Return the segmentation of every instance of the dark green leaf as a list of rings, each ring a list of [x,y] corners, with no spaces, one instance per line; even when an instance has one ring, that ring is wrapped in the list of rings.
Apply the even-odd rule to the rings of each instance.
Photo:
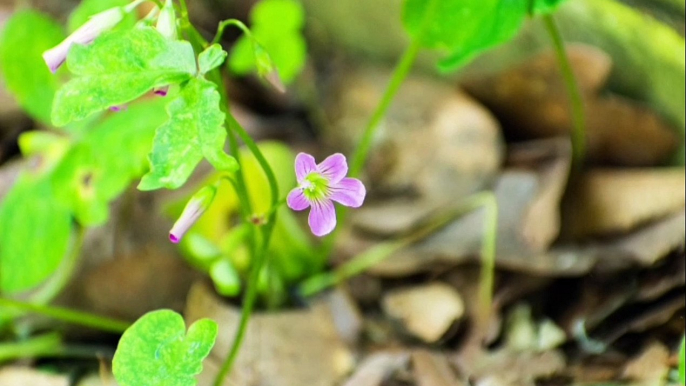
[[[142,190],[151,190],[163,187],[174,189],[183,185],[203,156],[218,170],[230,172],[238,168],[237,161],[224,152],[226,133],[223,127],[224,114],[220,109],[220,97],[214,84],[204,79],[192,78],[170,102],[167,108],[169,120],[157,129],[153,143],[153,149],[149,156],[151,171],[143,177],[138,188]]]
[[[418,40],[423,47],[445,50],[449,55],[438,65],[442,70],[447,71],[453,70],[461,66],[478,54],[496,45],[511,39],[519,30],[527,14],[529,0],[406,0],[403,12],[403,21],[406,28],[412,37]]]
[[[72,32],[85,23],[92,16],[98,13],[114,7],[122,7],[129,4],[131,0],[83,0],[72,12],[68,21],[68,28],[70,32]],[[118,28],[126,29],[134,26],[136,21],[135,12],[132,12],[127,14],[117,27]]]
[[[7,22],[0,41],[0,66],[7,88],[16,98],[21,106],[33,117],[47,124],[51,123],[50,114],[55,93],[58,87],[58,79],[50,71],[42,58],[42,53],[56,45],[65,37],[61,26],[46,16],[31,10],[25,10],[14,13]]]
[[[113,361],[113,373],[118,383],[122,386],[194,386],[198,383],[194,377],[202,371],[202,362],[213,346],[217,335],[217,323],[208,319],[202,319],[192,324],[186,333],[185,323],[181,315],[170,310],[160,310],[146,314],[133,324],[121,337]]]
[[[59,266],[68,249],[71,229],[71,218],[69,209],[54,199],[52,188],[47,178],[35,176],[25,172],[4,199],[0,207],[0,290],[6,294],[28,290],[40,284],[52,274]]]
[[[197,72],[194,54],[190,43],[183,41],[173,41],[166,39],[153,28],[145,27],[128,30],[110,32],[97,39],[93,44],[85,46],[76,45],[71,48],[67,62],[69,68],[77,77],[69,82],[59,90],[55,98],[52,115],[53,123],[59,127],[72,121],[82,119],[96,112],[114,106],[119,106],[139,97],[154,88],[185,81]]]

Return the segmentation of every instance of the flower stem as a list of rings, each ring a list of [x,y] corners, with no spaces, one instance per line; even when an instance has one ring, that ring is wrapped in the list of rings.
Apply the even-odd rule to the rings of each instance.
[[[277,210],[271,210],[266,224],[263,228],[263,236],[262,245],[256,249],[251,269],[246,293],[244,297],[240,323],[235,335],[234,340],[228,355],[215,379],[214,386],[220,386],[223,384],[224,380],[229,374],[244,340],[250,318],[252,314],[257,297],[259,276],[262,269],[266,261],[268,247],[276,219],[277,214]],[[274,208],[278,207],[279,201],[278,183],[274,174],[266,159],[252,139],[231,114],[227,114],[227,118],[232,131],[237,134],[253,154],[267,176],[271,194],[271,207]]]
[[[586,147],[586,139],[585,116],[583,101],[581,93],[566,52],[561,34],[553,17],[551,14],[545,14],[542,17],[547,30],[552,40],[558,63],[564,79],[570,101],[571,110],[573,122],[573,127],[571,136],[573,157],[573,164],[577,170],[583,163],[585,159]]]
[[[389,83],[376,109],[370,119],[365,129],[351,160],[350,177],[358,177],[362,169],[367,158],[376,132],[382,119],[386,113],[397,92],[410,71],[415,61],[421,47],[419,39],[415,39],[405,51],[395,68]]]
[[[495,264],[497,239],[498,219],[498,206],[496,198],[493,192],[490,191],[477,194],[472,196],[468,205],[471,205],[470,211],[479,208],[484,208],[484,224],[481,254],[482,263],[481,268],[479,286],[479,308],[477,311],[476,325],[485,329],[491,316],[494,287]]]
[[[31,358],[54,355],[60,352],[62,348],[62,343],[60,334],[54,332],[34,337],[18,342],[9,342],[0,344],[0,363],[21,358]]]
[[[123,333],[131,324],[127,322],[108,318],[84,312],[72,310],[65,308],[38,304],[28,303],[6,298],[0,298],[0,307],[4,308],[17,309],[21,311],[35,313],[59,320],[69,323],[115,333]]]
[[[223,35],[225,28],[229,26],[234,26],[240,29],[243,33],[249,37],[252,37],[251,31],[249,29],[244,23],[239,20],[235,19],[228,19],[220,22],[216,33],[213,39],[211,44],[217,44]]]

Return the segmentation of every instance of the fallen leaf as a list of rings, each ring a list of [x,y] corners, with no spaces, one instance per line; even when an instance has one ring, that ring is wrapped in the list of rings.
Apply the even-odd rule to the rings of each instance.
[[[382,386],[382,382],[392,375],[396,371],[407,366],[409,362],[410,354],[403,352],[399,353],[383,352],[379,352],[371,355],[364,360],[357,368],[355,372],[342,386]]]
[[[624,378],[639,382],[644,386],[660,386],[665,384],[669,370],[669,350],[662,344],[658,342],[654,342],[642,351],[639,355],[634,358],[625,366],[622,374]]]
[[[454,371],[452,369],[446,356],[424,350],[417,350],[412,353],[412,364],[415,381],[417,386],[461,386],[465,384],[458,380]]]
[[[597,169],[586,172],[572,189],[569,196],[574,198],[565,212],[565,219],[572,237],[576,239],[590,236],[626,232],[642,224],[683,210],[686,196],[686,174],[682,166],[672,168],[638,169]]]
[[[16,386],[20,385],[43,386],[69,386],[70,384],[69,377],[65,375],[51,374],[41,372],[30,368],[11,366],[0,369],[0,386]]]
[[[453,287],[440,283],[433,283],[424,285],[401,288],[385,294],[382,300],[382,308],[389,317],[399,320],[406,331],[428,343],[436,342],[445,335],[452,325],[460,320],[464,315],[464,303],[460,295]]]

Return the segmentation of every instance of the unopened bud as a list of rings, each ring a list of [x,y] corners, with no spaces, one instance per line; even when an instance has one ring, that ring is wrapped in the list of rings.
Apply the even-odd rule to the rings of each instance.
[[[169,237],[172,243],[178,243],[185,234],[190,228],[202,215],[210,206],[216,194],[217,187],[213,185],[211,186],[205,186],[193,195],[186,205],[181,215],[175,223],[170,231]]]

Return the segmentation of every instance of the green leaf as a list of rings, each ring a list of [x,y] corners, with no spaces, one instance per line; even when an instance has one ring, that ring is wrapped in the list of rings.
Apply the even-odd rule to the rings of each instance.
[[[192,324],[186,333],[184,319],[177,313],[170,310],[161,310],[148,313],[143,316],[123,333],[113,359],[113,373],[117,382],[122,386],[194,386],[198,383],[194,377],[202,371],[202,362],[213,346],[217,335],[217,323],[208,319],[202,319]]]
[[[55,93],[58,88],[58,79],[50,71],[42,58],[42,53],[56,45],[65,37],[61,26],[47,16],[32,10],[24,10],[14,13],[7,23],[0,39],[0,66],[7,88],[15,97],[20,105],[34,118],[46,124],[51,124],[50,114]]]
[[[80,223],[84,225],[100,225],[107,220],[109,213],[109,203],[121,194],[130,183],[144,174],[147,168],[147,156],[154,134],[154,130],[166,120],[163,97],[135,104],[125,110],[115,114],[92,127],[82,139],[74,145],[52,174],[52,182],[59,199],[72,210]]]
[[[6,294],[19,292],[31,289],[40,284],[56,270],[67,252],[71,229],[71,218],[68,208],[62,205],[54,198],[52,188],[47,178],[39,178],[24,172],[0,205],[0,290]]]
[[[199,54],[198,59],[198,66],[201,74],[204,74],[208,72],[221,65],[225,60],[227,56],[227,52],[223,50],[219,44],[214,44],[209,47]]]
[[[405,27],[414,39],[418,39],[420,44],[425,47],[439,49],[448,52],[448,56],[438,64],[442,71],[451,71],[463,65],[478,54],[494,46],[511,39],[519,30],[527,14],[529,0],[406,0],[403,11],[403,22]]]
[[[541,14],[545,14],[552,13],[556,10],[558,6],[567,0],[534,0],[533,7],[533,14],[537,15]]]
[[[220,97],[214,84],[204,79],[192,78],[170,102],[166,108],[170,119],[157,129],[149,158],[151,169],[143,178],[138,186],[139,190],[151,190],[163,187],[175,189],[183,185],[203,156],[218,170],[229,172],[237,170],[238,162],[224,152],[226,133],[223,124],[225,115],[220,109]]]
[[[304,12],[301,4],[293,0],[263,0],[255,6],[251,14],[252,26],[252,37],[243,35],[233,48],[229,62],[230,69],[238,74],[244,75],[259,69],[257,61],[264,61],[265,55],[259,52],[260,48],[268,51],[269,63],[273,62],[282,80],[286,83],[291,83],[304,67],[307,53],[306,43],[301,32],[304,19]]]
[[[84,0],[71,12],[68,22],[68,30],[72,32],[85,23],[92,16],[98,13],[114,7],[122,7],[129,4],[131,0]],[[131,12],[126,15],[122,21],[118,24],[116,28],[128,29],[134,26],[136,22],[135,12]]]
[[[62,126],[72,121],[83,119],[94,113],[113,106],[119,106],[139,97],[154,88],[185,81],[195,74],[197,70],[194,54],[190,43],[183,41],[173,41],[166,39],[153,28],[144,27],[128,30],[111,32],[103,35],[90,45],[76,45],[71,48],[67,62],[69,70],[77,76],[61,88],[55,98],[52,114],[53,123],[58,126]]]

